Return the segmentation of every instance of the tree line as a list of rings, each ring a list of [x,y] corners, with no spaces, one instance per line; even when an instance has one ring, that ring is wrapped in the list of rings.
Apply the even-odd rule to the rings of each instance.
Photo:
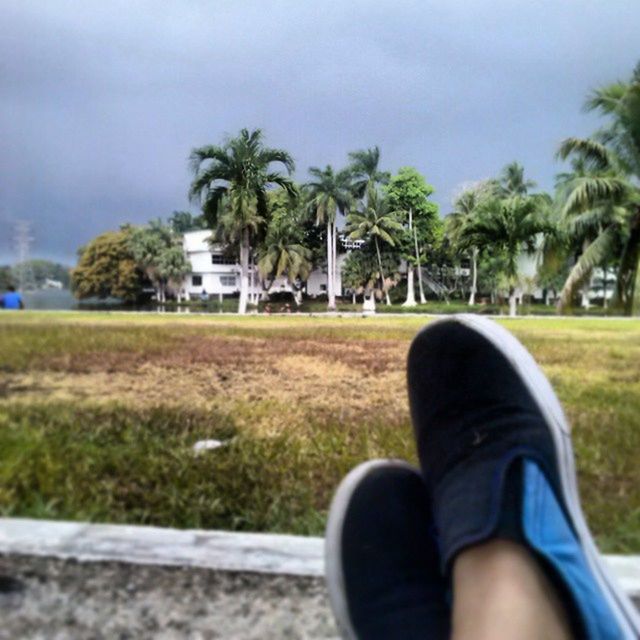
[[[257,270],[266,289],[275,278],[284,277],[299,291],[314,266],[327,272],[327,307],[335,310],[339,263],[343,289],[372,303],[377,300],[390,304],[400,290],[406,306],[417,304],[414,288],[417,281],[420,304],[430,295],[446,299],[464,297],[470,306],[478,303],[480,295],[508,298],[511,315],[516,313],[517,294],[535,285],[548,292],[556,292],[560,310],[588,299],[588,290],[596,269],[615,276],[614,304],[629,315],[639,310],[640,288],[640,64],[627,82],[617,82],[591,92],[585,107],[603,115],[604,125],[588,139],[568,138],[560,143],[556,157],[569,163],[569,169],[558,174],[553,194],[537,191],[518,162],[509,163],[497,177],[467,185],[454,199],[452,212],[443,219],[431,197],[434,189],[416,169],[406,166],[393,175],[382,169],[379,147],[351,152],[343,168],[309,167],[309,181],[298,185],[292,178],[296,163],[286,150],[266,146],[262,131],[244,129],[219,145],[208,145],[193,149],[189,160],[193,178],[187,195],[202,214],[176,213],[168,225],[154,223],[142,228],[124,227],[112,241],[123,245],[131,259],[122,269],[117,295],[127,297],[132,281],[143,276],[155,284],[159,299],[178,290],[189,267],[179,246],[180,233],[191,227],[212,229],[212,239],[238,258],[240,266],[239,312],[244,314],[250,301],[250,279]],[[86,286],[88,270],[95,268],[96,256],[91,257],[90,244],[82,253],[74,277],[75,289],[81,297],[100,288]],[[536,282],[526,282],[519,267],[525,254],[536,257]],[[358,243],[358,249],[339,259],[348,243]]]
[[[6,290],[8,286],[13,286],[17,287],[22,284],[36,288],[42,288],[46,286],[48,280],[59,282],[64,289],[70,287],[70,267],[52,261],[41,259],[32,259],[12,265],[0,265],[0,291]]]

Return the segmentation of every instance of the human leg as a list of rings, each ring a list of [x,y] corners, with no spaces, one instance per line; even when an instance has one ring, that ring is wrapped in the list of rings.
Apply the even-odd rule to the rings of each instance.
[[[488,542],[471,547],[461,552],[454,560],[452,574],[453,587],[452,640],[459,640],[550,640],[568,640],[572,637],[571,624],[565,607],[554,586],[536,558],[523,546],[507,540],[494,539]]]

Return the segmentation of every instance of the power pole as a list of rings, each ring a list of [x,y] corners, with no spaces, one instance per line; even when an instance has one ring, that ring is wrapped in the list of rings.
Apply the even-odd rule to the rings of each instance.
[[[36,289],[36,284],[32,268],[29,262],[29,250],[34,238],[31,234],[31,223],[24,220],[16,220],[14,223],[14,240],[16,249],[18,256],[17,270],[18,284],[18,290],[22,291]]]

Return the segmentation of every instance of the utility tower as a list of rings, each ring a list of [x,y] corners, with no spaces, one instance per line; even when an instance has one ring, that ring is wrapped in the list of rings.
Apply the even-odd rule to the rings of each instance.
[[[24,220],[16,220],[14,223],[14,239],[18,260],[17,267],[18,289],[21,291],[36,289],[36,285],[33,271],[29,262],[29,252],[33,237],[31,234],[31,223]]]

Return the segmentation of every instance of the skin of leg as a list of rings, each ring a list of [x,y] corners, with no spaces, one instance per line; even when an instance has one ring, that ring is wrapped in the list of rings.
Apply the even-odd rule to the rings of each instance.
[[[536,559],[525,547],[507,540],[495,539],[488,542],[471,547],[463,551],[455,558],[453,568],[453,627],[452,640],[553,640],[568,640],[572,637],[567,613],[553,585]]]

